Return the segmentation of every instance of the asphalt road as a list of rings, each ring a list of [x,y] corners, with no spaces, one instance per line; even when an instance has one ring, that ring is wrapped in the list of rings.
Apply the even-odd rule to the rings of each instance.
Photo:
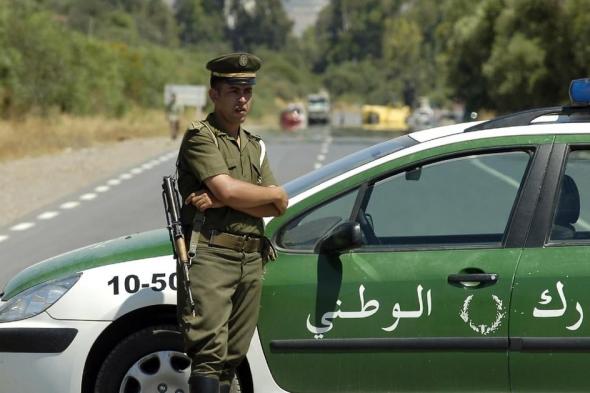
[[[105,174],[105,179],[23,217],[10,227],[0,228],[0,233],[11,233],[0,244],[0,289],[17,272],[32,264],[67,251],[112,238],[166,226],[161,197],[161,180],[163,176],[173,173],[177,151],[171,151],[161,156],[154,157],[143,164],[119,173]],[[282,184],[341,157],[389,138],[392,135],[368,134],[330,130],[326,128],[317,127],[283,134],[270,134],[265,139],[269,158],[276,178]]]

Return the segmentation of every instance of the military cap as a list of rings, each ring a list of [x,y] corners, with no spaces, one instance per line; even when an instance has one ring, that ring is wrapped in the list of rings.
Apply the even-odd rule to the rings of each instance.
[[[257,56],[247,53],[230,53],[211,60],[207,63],[206,68],[211,71],[211,77],[222,78],[226,82],[230,84],[249,85],[255,85],[256,71],[260,69],[261,65],[261,61]]]

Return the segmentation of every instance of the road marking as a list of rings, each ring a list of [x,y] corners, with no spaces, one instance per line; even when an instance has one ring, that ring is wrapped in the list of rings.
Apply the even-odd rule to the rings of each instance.
[[[323,165],[323,161],[325,161],[331,143],[333,139],[329,134],[324,140],[320,148],[320,152],[318,155],[314,164],[314,169],[318,169],[322,167]]]
[[[52,219],[58,215],[59,215],[59,212],[53,211],[49,211],[42,213],[37,216],[37,219],[44,220]]]
[[[514,179],[500,172],[485,164],[477,159],[471,161],[474,165],[485,171],[493,176],[518,189],[520,185],[520,183]],[[590,229],[590,224],[582,219],[580,217],[576,223],[581,227],[586,230]]]
[[[510,177],[485,164],[477,159],[471,161],[474,165],[485,171],[493,176],[518,189],[520,185],[520,183],[514,179]]]
[[[34,226],[35,224],[36,223],[28,222],[25,222],[18,224],[10,228],[11,231],[23,231],[28,229]]]
[[[116,178],[111,179],[106,182],[107,185],[96,186],[95,191],[101,193],[106,192],[111,188],[108,186],[115,186],[120,184],[122,180],[127,180],[133,178],[133,175],[141,173],[145,170],[151,169],[155,166],[176,157],[177,153],[173,151],[151,160],[127,172],[120,175]],[[22,222],[8,229],[12,231],[24,231],[35,226],[36,222]],[[36,216],[37,220],[49,220],[59,215],[59,212],[55,211],[47,211]],[[60,209],[72,209],[78,207],[81,203],[78,201],[68,201],[59,206]],[[98,194],[92,193],[86,193],[79,197],[79,201],[89,201],[96,198]],[[0,242],[4,241],[10,237],[6,235],[0,235]]]
[[[71,201],[69,202],[64,203],[59,207],[62,209],[71,209],[76,207],[80,205],[80,203],[76,201]]]
[[[88,194],[84,194],[78,199],[85,201],[89,201],[94,199],[98,196],[96,194],[92,193],[86,193]]]

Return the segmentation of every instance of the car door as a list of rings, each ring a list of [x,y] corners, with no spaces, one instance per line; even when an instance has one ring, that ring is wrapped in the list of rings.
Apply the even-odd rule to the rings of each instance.
[[[498,141],[490,140],[475,148],[467,144],[457,145],[469,151],[449,152],[449,147],[424,151],[371,175],[358,185],[351,180],[328,196],[329,190],[317,198],[323,202],[303,204],[303,212],[270,228],[280,249],[279,261],[267,267],[258,329],[273,378],[284,390],[297,392],[464,391],[508,391],[508,314],[513,277],[526,233],[521,230],[531,216],[524,207],[539,194],[538,176],[527,175],[542,171],[550,146],[537,147],[533,145],[492,148]],[[362,246],[340,253],[318,253],[321,243],[341,228],[349,228],[347,219],[357,223],[362,233]],[[345,243],[342,236],[331,243]]]
[[[569,392],[590,390],[590,382],[586,373],[590,362],[590,188],[590,137],[578,136],[558,136],[543,189],[543,194],[533,225],[535,231],[531,234],[516,274],[510,330],[511,341],[510,368],[513,392]]]

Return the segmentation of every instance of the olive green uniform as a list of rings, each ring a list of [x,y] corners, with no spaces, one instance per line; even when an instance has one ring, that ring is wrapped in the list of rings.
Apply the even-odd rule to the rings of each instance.
[[[181,284],[178,288],[179,316],[184,333],[186,351],[192,359],[192,373],[217,378],[223,383],[230,383],[235,369],[245,356],[257,322],[263,266],[260,250],[257,246],[264,233],[263,220],[227,207],[206,210],[195,258],[190,268],[191,289],[196,308],[196,316],[193,316]],[[261,150],[260,138],[240,129],[240,142],[217,127],[214,114],[210,114],[203,123],[197,122],[186,132],[179,151],[178,170],[178,184],[183,200],[191,193],[204,188],[204,179],[225,173],[236,179],[262,186],[276,185],[266,157],[260,164]],[[182,211],[183,226],[190,227],[197,210],[193,205],[184,205]],[[220,234],[225,235],[236,243],[225,246],[215,245],[213,239]],[[231,235],[248,235],[243,237]]]

